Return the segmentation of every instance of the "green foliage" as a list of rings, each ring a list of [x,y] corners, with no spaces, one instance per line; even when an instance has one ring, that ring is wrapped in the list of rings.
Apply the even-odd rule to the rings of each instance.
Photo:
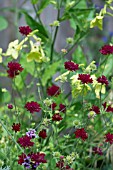
[[[6,19],[2,16],[0,16],[0,31],[1,31],[7,28],[8,27],[8,23]]]

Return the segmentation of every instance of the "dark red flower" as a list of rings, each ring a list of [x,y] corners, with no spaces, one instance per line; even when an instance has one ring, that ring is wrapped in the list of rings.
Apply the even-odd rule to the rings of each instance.
[[[109,142],[111,145],[113,142],[113,134],[109,133],[108,132],[105,136],[106,139],[105,142]]]
[[[66,106],[64,104],[60,104],[59,107],[59,111],[65,113],[66,111]]]
[[[103,74],[102,76],[97,79],[98,83],[105,84],[107,86],[109,83],[107,79]]]
[[[104,55],[113,54],[113,46],[109,45],[105,45],[99,50],[100,52],[100,53]]]
[[[44,139],[47,137],[46,130],[44,129],[39,132],[39,137],[43,138]]]
[[[49,107],[53,110],[55,110],[55,108],[57,105],[57,104],[53,102]]]
[[[9,104],[7,105],[8,109],[13,109],[13,105],[11,104]]]
[[[20,123],[15,123],[17,124],[13,123],[12,128],[12,130],[16,132],[19,131],[20,131]]]
[[[93,150],[94,153],[99,155],[103,155],[102,149],[98,147],[94,147]]]
[[[60,168],[61,170],[64,166],[64,160],[61,160],[56,163],[56,167]]]
[[[80,81],[84,84],[87,83],[85,84],[89,83],[93,83],[93,81],[89,74],[79,74],[78,80],[82,80]]]
[[[30,113],[39,112],[41,110],[40,106],[37,102],[31,101],[32,102],[27,102],[24,107],[28,110],[26,111],[30,111]]]
[[[45,154],[43,153],[38,153],[40,152],[36,153],[33,153],[31,156],[31,160],[36,163],[40,164],[41,163],[46,163],[47,161],[45,159]]]
[[[21,26],[20,28],[19,26],[19,31],[22,35],[26,35],[26,36],[33,31],[31,29],[29,26]]]
[[[52,120],[55,121],[59,121],[63,119],[59,113],[56,114],[55,113],[52,117]]]
[[[107,106],[106,102],[102,104],[106,112],[113,112],[113,107],[110,105]]]
[[[75,132],[75,136],[76,134],[75,138],[81,138],[82,140],[86,140],[88,137],[88,135],[84,129],[85,128],[80,128],[82,129],[77,129]]]
[[[60,89],[61,88],[55,85],[53,85],[47,89],[47,94],[50,96],[55,96],[59,95],[61,91]]]
[[[27,136],[24,136],[20,138],[19,138],[17,142],[23,147],[25,148],[30,147],[32,147],[34,144],[34,142],[31,142],[31,137],[30,137],[26,135]]]
[[[15,62],[9,62],[8,65],[9,70],[7,70],[8,76],[8,77],[13,78],[15,78],[15,76],[19,75],[21,71],[22,73],[23,69],[21,65],[19,63]]]
[[[25,160],[26,156],[23,152],[22,154],[17,157],[19,157],[18,162],[18,164],[22,165],[24,162],[24,158]]]
[[[96,114],[100,114],[100,110],[98,106],[93,105],[91,109],[90,110],[90,111],[94,111]]]
[[[68,61],[64,63],[65,69],[69,70],[70,71],[75,71],[79,69],[79,65],[71,61]]]

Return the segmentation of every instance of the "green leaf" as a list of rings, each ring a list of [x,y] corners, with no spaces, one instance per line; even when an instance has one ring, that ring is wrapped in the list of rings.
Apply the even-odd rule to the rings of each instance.
[[[33,4],[37,4],[39,0],[31,0],[32,5]]]
[[[34,30],[38,29],[39,31],[35,34],[43,40],[41,41],[47,41],[48,39],[48,34],[43,25],[42,25],[35,20],[29,15],[27,13],[23,13],[25,14],[25,18],[27,23],[31,28],[33,30]]]
[[[1,31],[7,28],[8,27],[8,23],[6,19],[2,16],[0,16],[0,31]]]
[[[43,10],[43,9],[47,7],[51,0],[41,0],[40,6],[39,7],[38,14],[40,14]]]
[[[45,86],[48,80],[55,74],[57,69],[60,64],[60,61],[58,61],[54,63],[53,64],[48,66],[45,70],[44,74],[42,76],[42,80],[41,78],[42,82],[42,85]]]

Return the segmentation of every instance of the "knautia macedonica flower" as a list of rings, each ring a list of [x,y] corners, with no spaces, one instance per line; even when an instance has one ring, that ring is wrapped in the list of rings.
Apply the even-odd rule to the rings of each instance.
[[[42,163],[46,163],[47,161],[45,159],[45,154],[43,153],[37,152],[39,153],[33,153],[31,156],[31,160],[36,163],[38,164]]]
[[[63,119],[59,113],[57,113],[53,115],[52,118],[53,121],[59,121]]]
[[[11,104],[9,104],[7,105],[8,109],[13,109],[13,105]]]
[[[26,131],[26,135],[30,137],[31,138],[36,138],[36,130],[34,129],[30,129],[27,133]]]
[[[39,112],[41,110],[40,106],[37,102],[31,101],[32,102],[27,102],[24,107],[28,110],[27,111],[31,112],[29,113]]]
[[[113,112],[113,107],[111,105],[107,105],[106,101],[105,103],[102,104],[106,112]]]
[[[54,112],[56,106],[58,105],[54,102],[49,106]]]
[[[65,69],[69,70],[70,71],[75,71],[79,69],[79,65],[71,61],[68,61],[64,63]]]
[[[105,137],[106,138],[105,142],[109,142],[111,145],[113,142],[113,134],[111,134],[110,132],[106,134]]]
[[[19,32],[23,35],[27,36],[28,34],[32,32],[32,29],[28,26],[22,26],[20,27],[19,28]]]
[[[102,76],[97,79],[98,83],[101,83],[102,85],[105,84],[107,86],[109,83],[107,79],[103,74]]]
[[[28,146],[28,148],[33,146],[34,144],[35,143],[31,141],[32,138],[26,135],[18,139],[18,141],[17,141],[22,147],[27,148]]]
[[[20,131],[20,123],[13,123],[12,128],[12,130],[16,132]]]
[[[65,113],[66,111],[66,106],[65,105],[61,103],[59,106],[59,111]]]
[[[22,154],[17,157],[19,157],[18,162],[18,164],[22,165],[24,163],[24,159],[27,157],[23,152]]]
[[[93,151],[94,153],[99,155],[103,155],[102,149],[98,147],[93,147]]]
[[[88,138],[88,134],[86,132],[84,128],[80,128],[82,129],[78,129],[74,132],[75,134],[75,138],[80,138],[84,141]]]
[[[91,78],[89,74],[79,74],[78,76],[78,80],[82,80],[80,81],[84,84],[93,83],[93,79]]]
[[[100,110],[98,106],[93,105],[91,109],[90,110],[90,111],[94,111],[96,114],[100,114]]]
[[[60,93],[61,92],[60,87],[59,87],[55,85],[50,86],[52,87],[48,87],[47,92],[48,95],[51,96],[58,96]]]
[[[13,78],[15,78],[18,74],[19,76],[20,72],[24,71],[23,70],[22,66],[20,66],[22,65],[16,62],[10,62],[8,64],[8,69],[9,67],[8,71],[7,69],[8,77]]]
[[[39,133],[39,137],[40,137],[44,139],[47,137],[46,130],[47,129],[42,129]]]
[[[99,50],[101,54],[106,55],[113,54],[113,45],[105,45]]]

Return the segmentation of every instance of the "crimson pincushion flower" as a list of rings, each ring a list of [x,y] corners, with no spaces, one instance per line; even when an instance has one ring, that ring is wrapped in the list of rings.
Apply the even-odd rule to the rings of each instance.
[[[12,130],[16,132],[19,131],[20,131],[20,123],[13,123],[12,128]]]
[[[18,162],[18,164],[22,165],[24,162],[24,158],[25,160],[26,156],[23,152],[22,154],[17,157],[19,157]]]
[[[78,76],[78,80],[82,80],[80,81],[84,84],[87,83],[85,84],[92,83],[93,83],[93,81],[89,74],[79,74]]]
[[[105,137],[106,138],[105,142],[109,142],[111,145],[113,142],[113,134],[111,134],[110,132],[106,134]]]
[[[23,69],[21,65],[22,64],[20,64],[16,62],[9,62],[7,67],[10,69],[7,70],[8,76],[8,77],[13,78],[15,78],[15,76],[19,75],[21,71],[22,73]]]
[[[28,148],[33,146],[34,144],[35,143],[31,141],[32,138],[26,135],[18,139],[18,141],[17,141],[22,147],[27,148],[28,146]]]
[[[8,109],[13,109],[13,105],[11,104],[9,104],[7,105]]]
[[[99,50],[100,52],[100,53],[104,55],[113,54],[113,46],[111,45],[105,45]]]
[[[45,159],[45,154],[43,153],[37,152],[39,153],[33,153],[31,156],[31,160],[36,163],[40,164],[41,163],[46,163],[47,161]]]
[[[88,138],[88,134],[86,132],[84,128],[80,128],[82,129],[78,129],[74,132],[76,136],[74,137],[77,138],[81,138],[82,140],[86,140]]]
[[[69,70],[70,71],[75,71],[79,69],[79,65],[71,61],[68,61],[64,63],[65,69]]]
[[[57,113],[53,115],[52,118],[53,121],[59,121],[63,119],[59,113]]]
[[[49,107],[53,110],[55,110],[55,108],[57,105],[54,101]]]
[[[41,110],[40,106],[37,102],[31,101],[32,102],[27,102],[24,107],[28,110],[27,111],[31,112],[29,113],[39,112]]]
[[[110,105],[107,106],[106,102],[102,104],[106,112],[113,112],[113,107]]]
[[[32,32],[31,28],[28,26],[22,26],[20,27],[19,28],[19,32],[23,35],[27,36],[28,34]]]
[[[48,87],[47,92],[48,95],[51,96],[55,96],[59,95],[61,91],[60,89],[61,88],[55,85],[50,86],[52,87]]]
[[[107,86],[109,83],[107,79],[103,74],[102,76],[97,79],[98,83],[105,84]]]
[[[103,155],[102,149],[98,147],[93,147],[93,151],[94,153],[99,155]]]
[[[66,106],[64,104],[60,104],[59,107],[59,111],[65,113],[66,111]]]
[[[39,137],[40,137],[44,139],[47,137],[46,130],[47,129],[44,129],[39,132]]]
[[[94,111],[96,114],[100,114],[100,110],[98,106],[93,105],[91,109],[90,110],[90,111]]]

